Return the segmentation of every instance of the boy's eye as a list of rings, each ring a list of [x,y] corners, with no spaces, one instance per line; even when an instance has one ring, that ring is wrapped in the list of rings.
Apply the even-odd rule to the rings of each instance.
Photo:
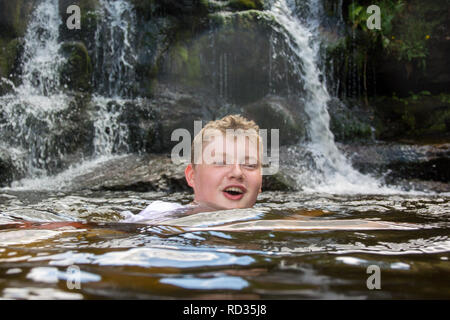
[[[250,169],[254,169],[258,168],[258,165],[256,164],[244,164],[245,167]]]

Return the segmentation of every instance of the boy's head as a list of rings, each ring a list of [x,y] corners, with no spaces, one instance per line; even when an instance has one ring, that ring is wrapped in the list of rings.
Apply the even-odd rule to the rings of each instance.
[[[261,167],[262,155],[262,142],[258,133],[260,128],[254,122],[237,115],[230,115],[218,120],[209,122],[193,139],[191,154],[191,163],[184,169],[187,182],[194,190],[194,201],[223,209],[248,208],[253,206],[258,195],[261,191],[262,179]]]

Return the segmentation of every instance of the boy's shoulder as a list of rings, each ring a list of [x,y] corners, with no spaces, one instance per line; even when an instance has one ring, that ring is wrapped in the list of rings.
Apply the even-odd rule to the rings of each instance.
[[[144,220],[155,219],[161,218],[170,213],[186,207],[178,203],[162,201],[157,199],[150,204],[143,210],[137,214],[126,214],[124,222],[140,222]]]
[[[184,206],[178,203],[172,202],[167,202],[159,200],[155,200],[157,201],[154,201],[143,210],[140,214],[142,213],[149,212],[165,212],[179,209],[184,207]]]

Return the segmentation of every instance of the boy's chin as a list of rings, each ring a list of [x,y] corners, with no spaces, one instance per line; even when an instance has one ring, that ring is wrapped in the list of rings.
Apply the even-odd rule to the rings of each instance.
[[[219,203],[208,202],[204,202],[198,201],[199,205],[206,206],[210,208],[213,208],[217,210],[225,210],[238,209],[251,208],[254,206],[253,205],[239,201],[229,203],[228,201]]]
[[[235,202],[230,203],[226,203],[223,205],[223,209],[239,209],[252,208],[253,206],[253,204],[246,203],[246,202],[237,201]]]

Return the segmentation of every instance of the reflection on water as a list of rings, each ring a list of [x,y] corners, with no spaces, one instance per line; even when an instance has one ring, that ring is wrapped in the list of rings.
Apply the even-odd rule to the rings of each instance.
[[[254,209],[209,212],[184,216],[177,216],[159,223],[124,223],[122,213],[127,210],[135,215],[153,200],[173,201],[184,204],[191,202],[191,195],[183,193],[174,194],[119,192],[28,193],[24,191],[3,191],[0,196],[0,297],[18,299],[163,298],[232,298],[243,299],[272,298],[276,299],[297,298],[450,298],[450,287],[443,279],[448,278],[450,271],[448,260],[450,249],[449,229],[450,197],[446,195],[337,196],[333,195],[271,192],[263,193]],[[381,290],[368,290],[366,286],[367,275],[366,268],[375,264],[381,268]],[[78,266],[77,278],[81,288],[69,289],[68,284],[72,275],[67,269]]]

